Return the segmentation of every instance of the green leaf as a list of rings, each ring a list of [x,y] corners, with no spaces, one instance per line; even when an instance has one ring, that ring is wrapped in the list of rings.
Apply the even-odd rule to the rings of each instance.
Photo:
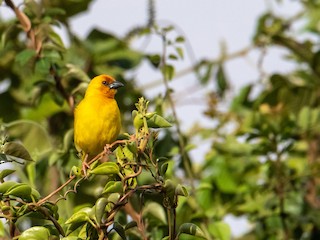
[[[62,240],[83,240],[83,239],[76,236],[68,236],[66,237],[60,239]]]
[[[168,58],[172,60],[177,60],[178,58],[176,55],[172,54],[170,54]]]
[[[175,49],[178,55],[181,59],[184,59],[184,53],[182,48],[180,47],[176,47]]]
[[[12,181],[7,181],[3,183],[0,183],[0,194],[2,195],[8,191],[9,189],[15,185],[18,185],[19,183]]]
[[[175,190],[175,194],[178,195],[186,197],[188,196],[188,192],[186,188],[180,184],[178,184]]]
[[[88,9],[89,5],[92,1],[93,0],[74,0],[70,1],[58,0],[57,1],[53,1],[45,2],[44,5],[44,9],[49,8],[60,8],[65,10],[65,14],[61,16],[60,17],[62,21],[66,21],[67,18],[71,16],[73,16],[79,13],[84,12]]]
[[[14,156],[14,157],[28,161],[33,161],[29,153],[25,147],[20,143],[16,142],[7,142],[6,144],[5,142],[3,149],[3,153],[7,155]]]
[[[176,187],[173,181],[169,179],[168,178],[165,182],[164,187],[166,195],[166,200],[170,205],[171,206],[172,206],[176,204],[176,200],[175,189]]]
[[[171,123],[170,123],[164,118],[159,115],[155,114],[151,117],[151,118],[147,120],[147,123],[150,128],[167,128],[172,126]]]
[[[17,197],[24,199],[30,199],[31,194],[32,190],[32,188],[27,184],[23,183],[19,183],[14,185],[10,188],[4,193],[5,196],[9,196],[9,195]]]
[[[31,186],[35,186],[36,174],[36,167],[34,162],[32,163],[27,165],[26,168],[28,179]]]
[[[143,125],[143,117],[141,113],[138,113],[138,111],[134,110],[136,112],[132,112],[132,114],[135,114],[133,122],[133,124],[136,130],[139,130]]]
[[[216,66],[212,63],[204,61],[203,61],[201,62],[200,62],[196,69],[200,77],[200,82],[203,84],[207,84],[208,82],[212,77],[213,67]]]
[[[0,174],[0,181],[3,181],[5,177],[6,177],[11,174],[15,172],[17,170],[9,169],[5,169],[1,171]]]
[[[116,66],[121,68],[124,69],[130,69],[136,66],[141,62],[142,56],[139,52],[130,50],[130,49],[123,48],[120,50],[113,51],[109,53],[108,53],[103,56],[100,56],[100,62],[102,62],[107,61],[108,65],[112,66]]]
[[[162,32],[163,31],[167,33],[173,30],[174,30],[174,26],[170,25],[169,26],[162,28]]]
[[[137,223],[138,222],[133,221],[129,222],[127,225],[126,223],[125,230],[126,230],[136,227],[137,227]]]
[[[6,231],[7,229],[4,225],[3,221],[1,221],[0,224],[0,236],[5,236],[6,235]]]
[[[216,238],[220,240],[230,240],[231,238],[231,231],[229,225],[221,221],[219,222],[215,222],[210,224],[208,229],[211,234]]]
[[[98,223],[101,223],[102,218],[105,213],[105,208],[108,203],[108,199],[104,198],[100,198],[96,201],[95,208],[95,216]]]
[[[142,215],[145,217],[148,217],[151,221],[150,217],[154,218],[156,223],[158,224],[161,223],[161,225],[165,225],[167,224],[167,220],[165,210],[164,212],[163,206],[158,203],[154,202],[149,202],[144,206]]]
[[[175,71],[174,67],[171,65],[168,64],[166,65],[163,67],[162,66],[162,71],[163,75],[166,80],[172,80],[173,76],[174,78]]]
[[[158,68],[161,62],[161,58],[159,54],[155,54],[153,55],[148,55],[146,56],[150,63],[156,68]]]
[[[90,82],[90,78],[88,76],[79,66],[73,64],[68,63],[66,66],[68,70],[63,76],[63,79],[68,79],[72,78],[82,81],[80,82],[88,83]],[[86,87],[88,86],[86,85],[82,85]],[[75,90],[72,91],[75,92]]]
[[[249,101],[249,96],[252,90],[253,86],[252,84],[246,86],[241,89],[239,95],[234,98],[232,102],[232,109],[235,111],[239,110],[239,108],[244,107],[249,107],[250,99]]]
[[[50,67],[50,63],[48,59],[44,58],[39,59],[36,63],[35,68],[35,72],[41,74],[49,74]]]
[[[63,152],[67,152],[70,148],[73,142],[74,134],[74,133],[73,129],[69,129],[71,130],[68,130],[66,134],[64,135],[63,142]]]
[[[58,220],[59,218],[58,207],[59,206],[55,204],[50,202],[47,202],[43,204],[42,207],[44,207],[48,210],[50,215],[51,215],[56,219]]]
[[[117,222],[114,222],[113,229],[114,227],[114,229],[119,235],[123,240],[126,240],[127,239],[126,236],[124,228]]]
[[[29,152],[34,153],[38,155],[42,153],[47,152],[52,149],[51,141],[47,132],[45,128],[38,123],[34,121],[26,120],[17,120],[6,124],[7,131],[9,136],[20,140]]]
[[[182,43],[185,42],[185,38],[182,36],[178,36],[175,41],[178,43]]]
[[[66,235],[68,235],[76,230],[80,227],[82,226],[86,226],[87,221],[86,223],[86,221],[81,221],[83,222],[76,222],[69,224],[66,232]],[[80,238],[81,240],[83,239],[81,238]]]
[[[205,239],[207,239],[205,235],[201,229],[196,225],[192,223],[183,223],[179,228],[178,236],[182,234],[186,234],[194,236]]]
[[[226,90],[229,88],[228,81],[226,78],[224,70],[222,65],[219,65],[216,75],[218,91],[219,96],[223,96]]]
[[[163,176],[164,176],[168,168],[168,163],[165,163],[161,165],[160,170],[160,175]]]
[[[49,39],[55,44],[63,49],[65,48],[64,44],[60,36],[60,35],[53,31],[50,31],[48,35]]]
[[[36,56],[36,51],[32,49],[26,49],[22,51],[16,55],[15,60],[19,65],[23,66],[29,62],[29,60],[35,56]]]
[[[47,15],[55,17],[57,15],[65,15],[66,13],[66,11],[64,9],[56,7],[49,7],[51,8],[46,8],[45,11],[45,15]]]
[[[41,195],[40,194],[36,189],[32,188],[31,191],[31,196],[33,199],[32,200],[38,201],[40,199]]]
[[[298,122],[297,122],[299,127],[304,131],[306,131],[310,130],[311,127],[312,111],[310,108],[311,107],[304,106],[300,111],[298,115]]]
[[[126,146],[122,148],[124,154],[127,160],[132,162],[134,159],[134,155],[130,150],[127,145]]]
[[[105,186],[102,193],[103,194],[118,193],[122,193],[123,191],[123,185],[121,181],[109,181]]]
[[[89,218],[89,213],[91,212],[91,208],[87,207],[83,208],[77,212],[72,215],[65,223],[66,224],[82,223],[87,221],[91,218]]]
[[[138,151],[137,144],[136,142],[131,142],[127,144],[126,145],[126,146],[130,151],[131,152],[134,154],[137,154]]]
[[[19,240],[45,240],[49,239],[50,235],[50,233],[48,229],[44,227],[38,226],[34,227],[32,227],[23,232],[19,237]]]
[[[118,163],[112,162],[105,162],[103,163],[92,170],[89,172],[96,175],[102,175],[115,174],[119,174],[120,170],[117,164]]]

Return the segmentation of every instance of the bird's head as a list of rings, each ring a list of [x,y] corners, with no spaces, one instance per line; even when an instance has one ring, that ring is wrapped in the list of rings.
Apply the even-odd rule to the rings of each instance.
[[[86,92],[86,96],[91,96],[89,95],[97,96],[102,94],[105,97],[110,98],[114,98],[118,88],[124,86],[124,84],[120,82],[115,80],[115,79],[108,75],[99,75],[91,80],[89,84],[88,88]]]

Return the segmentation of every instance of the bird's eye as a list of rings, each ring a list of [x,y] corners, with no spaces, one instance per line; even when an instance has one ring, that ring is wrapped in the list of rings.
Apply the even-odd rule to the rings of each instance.
[[[107,81],[103,81],[102,84],[106,86],[108,85],[108,82]]]

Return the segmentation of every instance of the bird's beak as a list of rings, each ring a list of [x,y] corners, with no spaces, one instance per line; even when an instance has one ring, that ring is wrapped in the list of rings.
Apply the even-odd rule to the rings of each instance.
[[[110,84],[109,83],[109,88],[112,89],[116,89],[120,87],[123,87],[124,85],[124,84],[118,81],[116,81],[114,82]]]

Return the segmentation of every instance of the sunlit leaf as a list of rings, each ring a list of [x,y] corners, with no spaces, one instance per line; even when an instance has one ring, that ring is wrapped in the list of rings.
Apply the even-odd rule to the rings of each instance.
[[[120,170],[117,164],[113,162],[105,162],[95,168],[91,170],[90,169],[90,173],[98,175],[119,174]]]
[[[210,224],[208,229],[211,234],[215,237],[220,240],[230,240],[231,238],[231,232],[230,228],[228,224],[220,221],[220,222],[219,221]]]
[[[181,59],[184,59],[184,53],[182,48],[180,47],[176,47],[175,49],[178,55]]]
[[[15,184],[7,190],[4,194],[4,195],[8,196],[10,195],[24,199],[30,199],[31,194],[32,190],[30,186],[28,184],[22,183],[17,183],[19,184]]]
[[[6,177],[10,175],[16,171],[17,170],[9,169],[5,169],[1,171],[0,172],[0,180],[2,180]],[[0,160],[1,162],[1,158]]]
[[[38,226],[34,227],[32,227],[23,232],[19,237],[19,240],[40,240],[49,239],[50,233],[48,229],[44,227]]]
[[[187,197],[189,195],[187,189],[183,186],[179,184],[178,184],[175,191],[176,194],[182,196]]]
[[[88,221],[90,219],[89,216],[90,211],[91,213],[91,208],[87,207],[85,208],[84,208],[73,214],[65,223],[67,224],[82,223]]]
[[[95,216],[99,224],[101,222],[102,218],[105,213],[105,208],[108,203],[108,199],[104,198],[100,198],[96,201],[95,208]]]
[[[38,123],[34,121],[26,120],[17,120],[17,121],[6,124],[8,131],[9,135],[15,138],[20,140],[26,148],[31,154],[35,152],[39,153],[46,152],[50,150],[52,146],[47,132],[45,128]]]
[[[168,80],[172,80],[172,79],[174,76],[175,72],[175,68],[171,65],[167,65],[169,64],[166,65],[162,67],[162,71],[164,78]]]
[[[153,218],[154,218],[157,220],[155,221],[164,225],[167,223],[167,220],[165,212],[163,208],[164,207],[155,202],[149,202],[144,206],[143,211],[143,216],[146,217],[149,215]]]
[[[122,193],[123,189],[123,185],[121,181],[109,181],[105,186],[103,190],[102,194],[117,193]]]
[[[18,183],[13,181],[7,181],[3,183],[0,183],[0,194],[2,195],[7,192],[10,188],[16,185],[18,185]]]
[[[183,223],[179,228],[179,230],[178,235],[182,234],[186,234],[201,238],[206,239],[206,237],[202,230],[196,225],[192,223]]]
[[[173,126],[170,124],[172,123],[170,123],[164,118],[159,115],[155,114],[152,117],[147,120],[147,123],[150,128],[165,128]]]

